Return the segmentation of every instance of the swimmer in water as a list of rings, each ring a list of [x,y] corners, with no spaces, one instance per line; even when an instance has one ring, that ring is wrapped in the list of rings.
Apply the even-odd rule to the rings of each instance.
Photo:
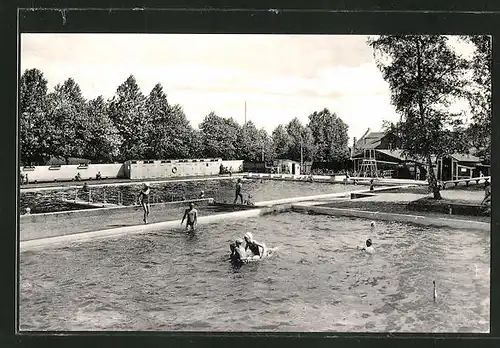
[[[181,222],[181,226],[183,224],[185,219],[187,218],[186,229],[186,230],[190,228],[193,230],[195,229],[195,226],[197,222],[197,211],[194,207],[194,203],[191,202],[188,209],[186,209],[183,217]]]
[[[375,250],[374,249],[372,245],[372,241],[371,239],[367,239],[366,242],[366,246],[360,249],[370,254],[373,254]]]
[[[253,255],[254,256],[258,256],[262,257],[264,252],[264,246],[257,242],[253,240],[253,235],[249,232],[247,233],[246,233],[244,237],[246,244],[245,249],[248,253],[249,250]],[[259,249],[262,248],[262,251]]]
[[[372,233],[375,229],[375,222],[373,221],[371,221],[370,226],[370,231],[372,231]]]
[[[144,212],[144,216],[143,220],[146,225],[147,223],[147,218],[149,214],[149,200],[150,188],[148,183],[144,183],[142,188],[138,196],[139,202],[142,207]]]
[[[243,196],[241,192],[242,188],[241,178],[238,178],[235,191],[235,198],[233,204],[236,204],[239,197],[241,200],[241,204],[243,204]]]
[[[243,243],[242,239],[237,239],[235,242],[230,244],[231,253],[230,257],[231,261],[236,262],[245,262],[247,259],[246,252],[242,245]]]

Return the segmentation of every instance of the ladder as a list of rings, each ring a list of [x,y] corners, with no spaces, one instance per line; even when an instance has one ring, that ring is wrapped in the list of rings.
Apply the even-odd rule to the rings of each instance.
[[[360,167],[358,176],[361,177],[365,177],[378,178],[378,175],[377,162],[375,158],[375,150],[373,149],[365,149],[364,151],[364,155],[362,163]]]

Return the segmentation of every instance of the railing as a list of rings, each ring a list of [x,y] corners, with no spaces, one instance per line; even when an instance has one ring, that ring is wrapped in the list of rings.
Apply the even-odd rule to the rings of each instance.
[[[471,181],[476,181],[476,184],[479,184],[480,181],[491,181],[491,176],[485,176],[481,177],[467,178],[459,179],[455,180],[443,181],[442,185],[444,190],[448,184],[454,184],[455,188],[459,183],[465,183],[467,187]]]

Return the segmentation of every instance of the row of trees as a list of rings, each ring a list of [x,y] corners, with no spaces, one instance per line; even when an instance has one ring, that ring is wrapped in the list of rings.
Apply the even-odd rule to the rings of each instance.
[[[152,159],[218,157],[225,159],[266,160],[281,158],[300,160],[302,151],[304,160],[341,160],[349,158],[347,125],[333,113],[326,109],[309,115],[309,124],[303,125],[296,117],[286,125],[279,125],[270,135],[263,129],[259,129],[250,121],[241,126],[232,118],[223,118],[210,111],[196,129],[192,127],[180,105],[170,104],[161,84],[156,84],[147,97],[142,93],[133,76],[128,77],[118,88],[113,98],[106,100],[100,96],[91,100],[85,100],[77,83],[71,78],[58,85],[49,94],[46,80],[39,69],[29,69],[22,74],[20,86],[20,120],[21,162],[26,165],[46,163],[48,159],[54,157],[67,160],[72,157],[85,158],[97,162],[124,161],[128,159]]]
[[[491,38],[487,36],[473,36],[461,37],[460,40],[470,43],[475,47],[472,59],[468,59],[458,54],[449,44],[449,37],[440,35],[428,36],[392,35],[383,35],[369,41],[369,45],[373,48],[376,61],[384,79],[388,82],[391,92],[391,101],[396,110],[402,116],[398,123],[388,123],[387,128],[399,133],[402,139],[402,148],[407,155],[424,159],[429,167],[433,166],[433,158],[458,152],[471,152],[484,158],[490,159],[491,146]],[[464,122],[462,113],[453,113],[449,107],[458,100],[468,100],[472,111],[472,119],[468,124]],[[440,199],[440,186],[433,171],[429,171],[429,186],[432,190],[436,199]]]

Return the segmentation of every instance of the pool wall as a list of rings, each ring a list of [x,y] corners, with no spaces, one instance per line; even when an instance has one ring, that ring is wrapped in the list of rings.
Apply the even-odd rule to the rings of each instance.
[[[78,241],[111,237],[115,236],[126,235],[149,232],[180,229],[180,220],[176,220],[143,225],[136,225],[109,229],[90,232],[76,233],[58,236],[28,240],[20,242],[20,250],[23,251],[41,248],[48,245],[61,244]],[[208,224],[220,221],[225,221],[235,219],[249,218],[264,215],[280,213],[291,210],[291,204],[286,204],[277,206],[245,210],[202,217],[198,218],[198,225]]]
[[[459,229],[470,229],[486,231],[491,231],[491,224],[489,223],[467,220],[432,217],[413,215],[366,211],[354,209],[350,209],[303,205],[299,204],[292,204],[292,210],[296,212],[320,214],[327,215],[363,218],[377,220],[394,221],[418,224],[421,225],[443,227],[447,227]]]
[[[243,176],[249,179],[265,179],[270,180],[293,181],[306,181],[310,180],[310,175],[288,174],[278,174],[256,173],[248,173]],[[330,176],[312,175],[314,181],[320,182],[341,183],[367,185],[369,185],[371,178],[361,177],[350,177],[346,182],[346,178],[344,175]],[[374,185],[422,185],[424,186],[428,184],[426,180],[397,179],[389,178],[374,178]]]
[[[23,176],[28,175],[29,182],[73,181],[77,173],[81,175],[82,180],[94,180],[99,171],[103,179],[125,178],[132,179],[145,179],[192,176],[201,175],[215,175],[219,173],[219,167],[221,163],[224,167],[232,168],[232,173],[242,172],[243,164],[243,160],[235,160],[229,161],[218,159],[189,159],[190,160],[148,161],[127,161],[124,163],[101,164],[62,165],[40,166],[20,166],[20,172]],[[176,170],[172,171],[175,166]]]

